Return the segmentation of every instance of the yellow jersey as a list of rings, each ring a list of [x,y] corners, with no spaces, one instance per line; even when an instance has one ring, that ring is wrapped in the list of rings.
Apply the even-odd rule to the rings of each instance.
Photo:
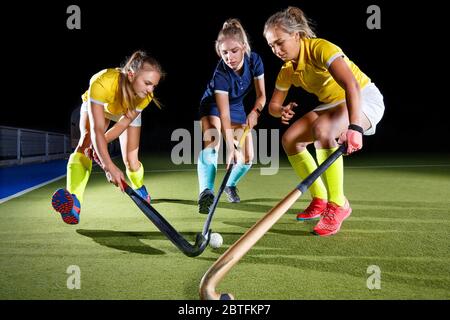
[[[92,76],[89,88],[82,96],[82,101],[87,102],[89,98],[91,101],[99,104],[103,104],[106,112],[115,115],[122,115],[126,113],[126,109],[119,100],[119,91],[118,93],[120,69],[105,69]],[[145,109],[152,100],[153,96],[148,94],[145,98],[137,98],[136,103],[136,111],[141,112]]]
[[[282,67],[278,75],[276,82],[276,89],[287,92],[292,84],[296,87],[301,87],[306,91],[316,95],[321,103],[331,103],[341,101],[345,99],[345,90],[337,83],[329,72],[328,69],[332,62],[338,57],[342,57],[350,68],[360,86],[361,89],[371,82],[370,78],[366,75],[351,61],[347,58],[339,47],[326,40],[318,38],[300,39],[300,52],[297,67],[295,70],[291,61],[285,63]]]

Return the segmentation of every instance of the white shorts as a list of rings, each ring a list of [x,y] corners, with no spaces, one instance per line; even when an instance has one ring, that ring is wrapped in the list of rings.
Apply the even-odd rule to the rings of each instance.
[[[122,115],[115,115],[104,111],[104,114],[105,118],[115,122],[117,122],[124,116]],[[139,112],[139,115],[131,122],[129,126],[136,127],[141,127],[141,116],[142,112]],[[80,113],[83,112],[87,112],[87,102],[83,102],[81,106]]]
[[[361,90],[361,105],[362,111],[369,121],[372,126],[364,132],[364,135],[371,135],[375,134],[376,128],[377,125],[382,118],[384,113],[385,108],[383,98],[383,96],[379,90],[374,83],[370,83]],[[341,101],[335,102],[327,104],[322,104],[316,107],[313,111],[320,111],[329,109],[346,102],[345,99]]]

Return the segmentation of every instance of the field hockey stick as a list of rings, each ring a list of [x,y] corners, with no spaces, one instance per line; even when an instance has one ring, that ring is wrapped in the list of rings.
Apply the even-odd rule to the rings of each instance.
[[[126,182],[122,181],[122,185],[125,192],[149,219],[176,247],[186,255],[190,257],[194,257],[200,255],[205,250],[209,243],[211,230],[208,229],[211,222],[213,211],[209,213],[202,233],[197,233],[194,245],[190,244],[180,233],[176,231],[170,223],[152,206],[138,195]],[[249,130],[245,129],[238,145],[241,147]],[[226,181],[230,175],[232,166],[231,165],[227,173],[222,185],[226,184]]]
[[[232,164],[227,170],[225,175],[219,188],[218,192],[213,201],[212,205],[209,210],[208,215],[203,228],[202,234],[205,238],[208,234],[208,241],[209,243],[210,226],[215,210],[218,204],[220,198],[225,188],[228,181],[230,175],[235,164]],[[250,127],[246,126],[237,146],[235,144],[234,149],[241,150],[245,142],[245,138],[250,131]]]
[[[198,232],[194,245],[190,244],[181,234],[177,232],[167,220],[152,206],[145,200],[138,195],[125,181],[121,181],[122,187],[124,191],[152,223],[182,252],[186,255],[192,257],[199,255],[207,247],[208,243],[202,234]],[[98,157],[95,157],[95,151],[92,155],[92,159],[103,169],[103,166]]]
[[[152,206],[145,200],[138,195],[126,182],[122,181],[122,185],[125,192],[133,201],[151,222],[182,252],[186,255],[192,257],[196,256],[203,252],[208,244],[208,243],[201,233],[197,233],[195,244],[193,245],[188,242],[181,234],[177,232],[167,220]]]
[[[229,293],[220,294],[215,291],[218,284],[235,264],[246,254],[287,211],[297,200],[326,169],[337,159],[346,152],[346,144],[343,144],[332,154],[314,171],[262,218],[254,225],[221,256],[218,259],[203,276],[200,283],[200,298],[204,300],[231,300],[235,298]]]

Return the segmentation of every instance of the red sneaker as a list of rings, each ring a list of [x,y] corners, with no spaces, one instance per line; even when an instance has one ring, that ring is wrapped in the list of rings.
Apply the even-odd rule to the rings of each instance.
[[[325,211],[322,217],[318,223],[314,228],[313,231],[316,235],[323,236],[327,236],[335,234],[339,231],[343,222],[346,218],[350,216],[352,210],[347,199],[346,200],[344,206],[339,206],[333,202],[329,202]]]
[[[314,197],[310,204],[309,205],[304,211],[297,214],[297,220],[302,221],[318,218],[319,218],[326,209],[327,207],[327,201],[319,198]]]

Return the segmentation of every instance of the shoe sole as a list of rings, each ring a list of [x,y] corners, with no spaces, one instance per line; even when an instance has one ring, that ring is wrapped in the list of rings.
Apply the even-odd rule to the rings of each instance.
[[[208,214],[209,212],[209,210],[214,201],[214,196],[210,197],[212,198],[208,198],[204,200],[204,204],[203,202],[201,207],[199,203],[199,213],[202,214]]]
[[[78,214],[72,213],[72,209],[74,205],[73,197],[68,191],[64,189],[60,189],[55,192],[52,197],[52,206],[56,211],[60,213],[63,221],[67,224],[78,224],[79,220]]]
[[[226,193],[228,202],[233,203],[240,203],[240,199],[236,200],[235,200],[232,198],[227,194]]]
[[[313,220],[317,219],[321,217],[320,213],[319,215],[313,217],[307,218],[296,217],[296,220],[299,221],[304,221]]]
[[[241,200],[237,194],[235,195],[237,195],[237,199],[235,199],[231,196],[230,195],[227,190],[226,188],[224,191],[225,195],[226,193],[227,201],[230,203],[240,203]]]
[[[340,223],[338,228],[335,230],[329,233],[325,234],[320,234],[315,231],[313,231],[314,234],[320,236],[324,237],[333,235],[340,231],[341,226],[345,219],[347,219],[350,215],[352,211],[352,209],[351,207],[347,215],[345,216],[344,217]]]
[[[62,215],[62,217],[63,221],[67,224],[74,225],[79,223],[79,217],[78,217],[74,214],[71,213],[65,216]]]
[[[58,212],[62,214],[66,214],[70,213],[73,207],[73,198],[67,190],[61,189],[55,192],[52,197],[52,207]]]

